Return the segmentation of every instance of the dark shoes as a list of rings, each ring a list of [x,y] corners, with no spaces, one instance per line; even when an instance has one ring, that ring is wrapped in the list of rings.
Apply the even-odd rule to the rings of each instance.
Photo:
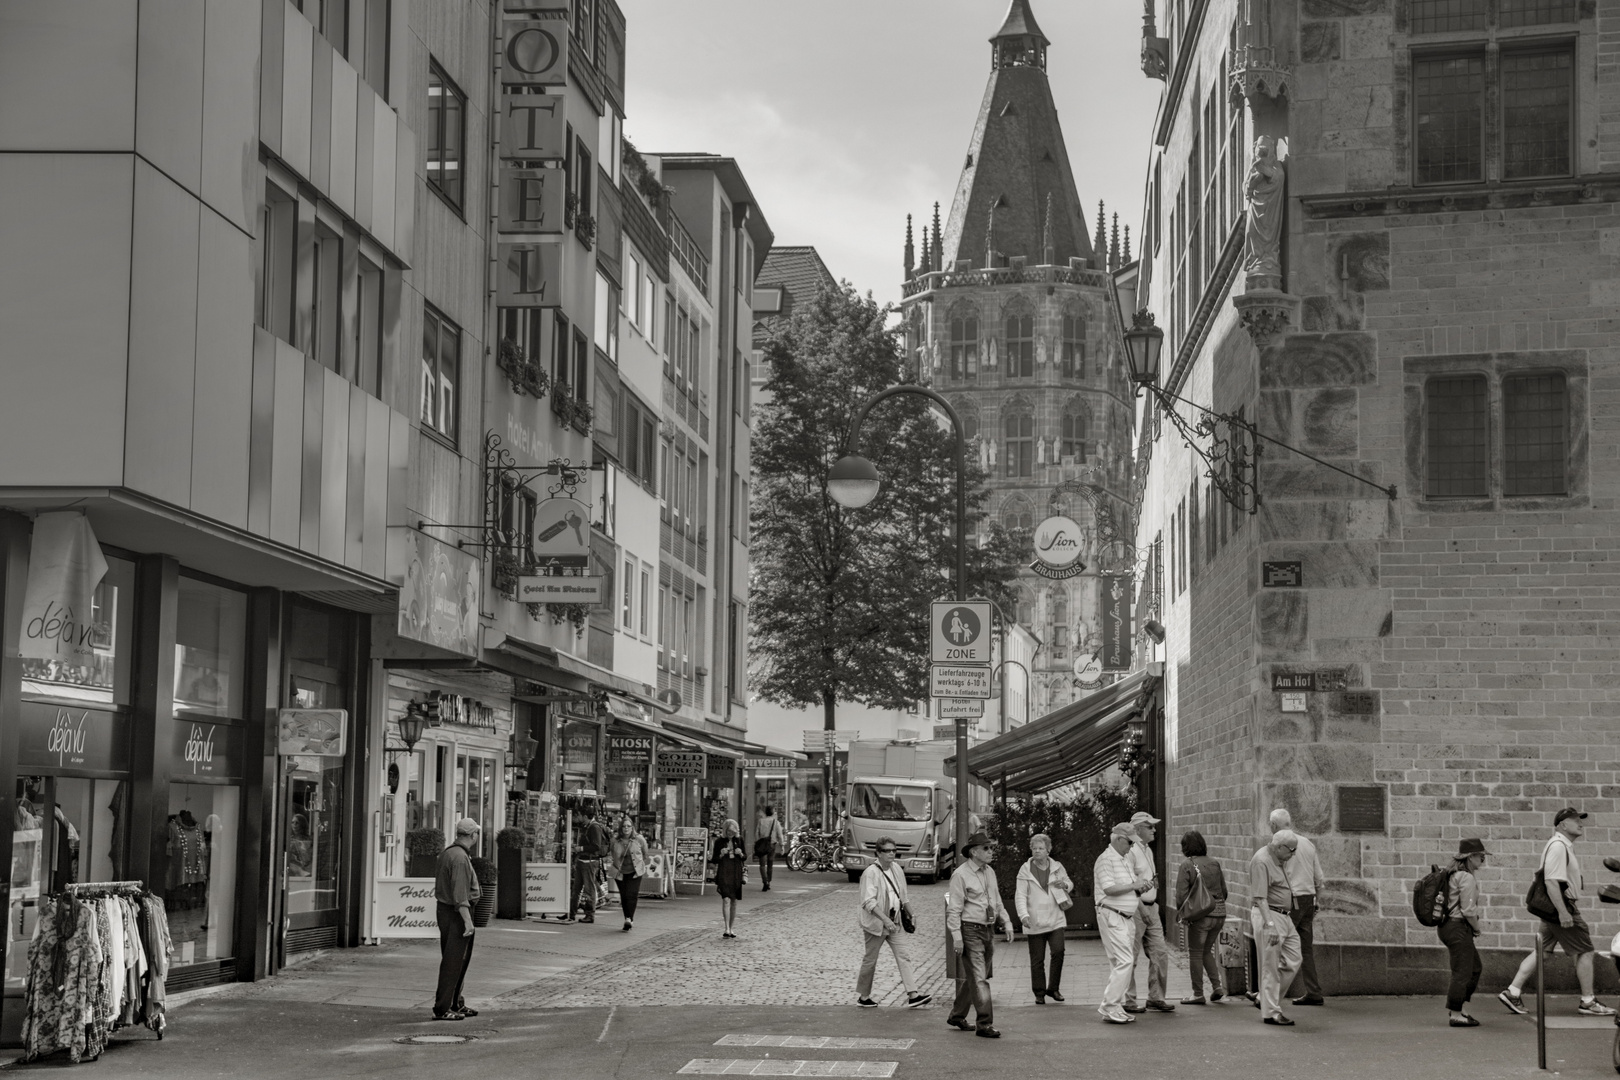
[[[1207,1004],[1207,1000],[1202,996],[1191,996],[1181,999],[1181,1004],[1196,1005],[1203,1005]]]
[[[930,994],[910,994],[905,1006],[909,1009],[913,1009],[920,1008],[928,1004],[933,1000]]]
[[[1448,1026],[1460,1028],[1475,1027],[1481,1026],[1479,1021],[1471,1016],[1465,1014],[1463,1015],[1450,1017]]]
[[[458,1010],[453,1010],[446,1013],[433,1012],[433,1019],[437,1021],[460,1021],[465,1019],[466,1014]]]
[[[1326,1003],[1322,997],[1309,995],[1291,1000],[1295,1006],[1322,1006]]]
[[[857,1006],[861,1008],[877,1008],[878,1006],[875,1000],[865,997],[857,999]]]
[[[1035,1003],[1038,1005],[1045,1005],[1045,994],[1039,994],[1035,994]]]
[[[1145,1006],[1133,1003],[1128,1003],[1122,1006],[1126,1013],[1135,1014],[1144,1014],[1146,1010]]]
[[[1268,1025],[1281,1026],[1294,1026],[1295,1022],[1285,1016],[1279,1014],[1278,1016],[1265,1018],[1264,1023]]]
[[[1227,995],[1222,991],[1216,990],[1211,993],[1209,1000],[1212,1002],[1217,1002],[1222,1000]]]
[[[458,1009],[463,1018],[475,1017],[479,1015],[477,1010],[471,1008],[464,1005]]]
[[[976,1028],[975,1033],[978,1037],[994,1039],[998,1039],[1002,1036],[1000,1032],[992,1027]]]
[[[968,1023],[965,1019],[947,1018],[947,1025],[965,1031],[969,1031],[974,1030],[974,1024]]]
[[[1155,1001],[1151,1000],[1146,1003],[1146,1008],[1165,1013],[1175,1012],[1175,1005],[1163,1000]]]
[[[594,915],[588,915],[578,920],[580,923],[593,923],[596,921]]]
[[[1053,1001],[1062,1003],[1066,1000],[1061,993],[1055,989],[1047,990],[1047,996]]]

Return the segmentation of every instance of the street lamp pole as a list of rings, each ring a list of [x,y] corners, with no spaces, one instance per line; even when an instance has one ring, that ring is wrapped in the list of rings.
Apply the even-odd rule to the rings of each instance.
[[[859,435],[866,416],[874,406],[892,396],[909,393],[925,397],[939,407],[950,420],[955,439],[955,466],[956,472],[955,525],[956,539],[955,592],[958,603],[966,600],[966,442],[960,416],[943,396],[922,386],[903,384],[888,388],[872,396],[858,410],[849,431],[844,456],[835,463],[828,477],[828,490],[833,499],[846,507],[857,508],[867,505],[876,497],[881,481],[875,465],[860,455]],[[962,846],[968,835],[968,751],[966,719],[957,719],[955,723],[956,763],[955,849],[957,865],[962,863]]]
[[[1019,661],[1007,658],[1003,658],[993,669],[992,674],[1010,664],[1018,667],[1024,673],[1026,690],[1025,717],[1027,722],[1029,712],[1028,697],[1031,681],[1029,669]],[[1007,678],[1004,671],[1001,676],[1000,701],[1000,733],[1005,734],[1008,730],[1008,721],[1006,701],[1007,693]]]

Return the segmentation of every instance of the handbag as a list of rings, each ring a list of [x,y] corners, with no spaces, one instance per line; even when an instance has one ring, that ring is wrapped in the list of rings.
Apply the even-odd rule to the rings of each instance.
[[[1066,912],[1072,908],[1073,902],[1067,889],[1060,885],[1054,890],[1047,885],[1040,883],[1037,878],[1038,883],[1053,901],[1060,911]]]
[[[902,929],[908,934],[914,933],[916,928],[915,920],[907,906],[901,902],[897,891],[887,873],[880,870],[889,889],[894,895],[899,912]]]
[[[1183,898],[1178,910],[1178,920],[1184,923],[1205,917],[1214,909],[1216,902],[1202,879],[1201,871],[1196,863],[1188,863],[1195,875],[1194,884]]]
[[[1525,896],[1525,906],[1529,912],[1543,921],[1556,923],[1560,921],[1557,909],[1551,901],[1545,875],[1545,861],[1552,842],[1549,842],[1548,847],[1544,849],[1542,861]]]

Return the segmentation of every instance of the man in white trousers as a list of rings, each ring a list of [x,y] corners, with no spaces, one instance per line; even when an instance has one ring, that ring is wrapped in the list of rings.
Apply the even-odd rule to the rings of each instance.
[[[1298,837],[1291,830],[1283,829],[1273,834],[1271,842],[1257,851],[1250,861],[1248,869],[1251,894],[1251,920],[1258,957],[1260,990],[1259,1005],[1266,1025],[1293,1026],[1294,1022],[1281,1012],[1280,999],[1298,972],[1302,959],[1299,933],[1291,917],[1293,897],[1286,866],[1298,848]]]
[[[1138,877],[1129,855],[1137,831],[1129,822],[1113,826],[1109,843],[1096,860],[1093,873],[1095,902],[1101,939],[1110,965],[1110,973],[1098,1011],[1107,1023],[1130,1024],[1136,1018],[1125,1011],[1125,997],[1135,964],[1136,916],[1139,891],[1152,882]]]

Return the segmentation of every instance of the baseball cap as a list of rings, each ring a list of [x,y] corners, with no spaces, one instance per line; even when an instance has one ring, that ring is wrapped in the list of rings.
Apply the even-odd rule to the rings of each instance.
[[[1161,820],[1144,811],[1139,811],[1134,814],[1130,820],[1130,824],[1133,826],[1141,824],[1158,824]]]
[[[1135,826],[1128,822],[1116,824],[1111,831],[1111,836],[1124,836],[1135,839]]]
[[[1585,819],[1589,816],[1586,812],[1582,812],[1572,807],[1566,807],[1557,812],[1554,822],[1555,826],[1559,824],[1564,820],[1573,817],[1581,819]]]

